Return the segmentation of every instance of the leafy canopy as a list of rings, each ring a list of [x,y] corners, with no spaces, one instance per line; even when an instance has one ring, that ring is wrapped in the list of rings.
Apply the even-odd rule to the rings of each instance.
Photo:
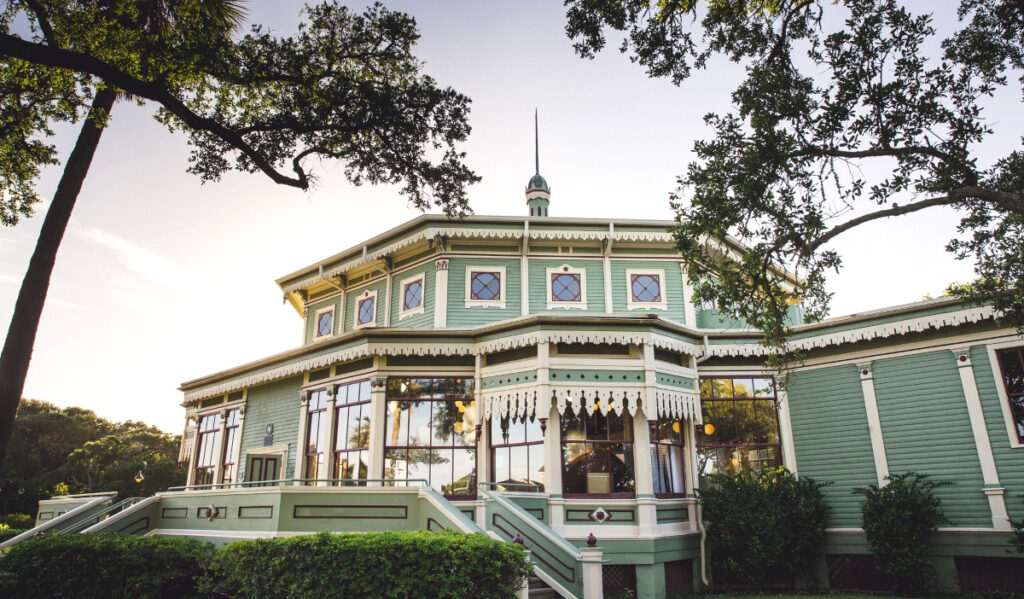
[[[411,53],[418,38],[414,18],[375,4],[359,15],[334,1],[307,7],[296,35],[281,37],[258,25],[236,40],[225,33],[242,17],[238,2],[219,0],[8,0],[0,10],[0,161],[0,222],[10,225],[29,213],[38,199],[33,187],[41,168],[57,161],[57,150],[49,141],[54,123],[80,121],[98,87],[112,86],[139,101],[157,104],[157,119],[173,130],[186,130],[192,149],[189,170],[207,181],[217,181],[226,171],[262,172],[278,183],[306,190],[316,181],[312,168],[321,159],[341,159],[351,183],[403,183],[401,191],[414,206],[425,209],[435,204],[451,215],[468,210],[466,187],[479,179],[465,165],[456,145],[468,136],[469,99],[421,73],[422,63]]]
[[[960,0],[958,30],[939,41],[931,15],[915,13],[895,0],[828,1],[824,0],[567,0],[567,32],[580,56],[591,57],[607,45],[606,30],[624,33],[620,49],[655,77],[667,77],[677,85],[718,58],[743,64],[745,75],[733,91],[731,109],[704,117],[714,136],[694,143],[698,159],[679,178],[673,201],[677,222],[674,231],[679,248],[690,260],[688,274],[699,299],[710,299],[765,332],[766,344],[785,349],[786,306],[802,300],[809,321],[826,315],[831,295],[826,288],[826,274],[841,267],[841,256],[828,246],[837,235],[867,222],[938,206],[950,206],[963,216],[957,234],[946,247],[960,259],[974,259],[980,280],[958,294],[970,301],[991,301],[1006,320],[1024,331],[1024,153],[1014,148],[991,164],[981,164],[976,151],[991,135],[993,125],[984,117],[984,102],[1018,76],[1024,84],[1024,5],[1014,0]]]

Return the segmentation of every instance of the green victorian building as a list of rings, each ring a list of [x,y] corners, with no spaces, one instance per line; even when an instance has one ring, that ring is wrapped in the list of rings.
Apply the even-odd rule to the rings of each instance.
[[[696,590],[709,582],[695,491],[707,474],[776,465],[833,484],[825,489],[830,524],[817,582],[838,587],[862,585],[868,556],[855,487],[884,483],[889,472],[917,471],[957,483],[938,490],[949,524],[940,529],[933,558],[943,589],[968,589],[1018,579],[1024,562],[1008,553],[1012,518],[1024,518],[1024,339],[997,324],[989,307],[967,307],[951,299],[931,300],[802,325],[800,305],[792,306],[792,346],[805,350],[806,359],[782,378],[766,368],[758,334],[707,305],[695,305],[667,221],[550,217],[548,183],[538,173],[528,182],[526,217],[469,217],[459,221],[427,214],[276,280],[302,323],[302,346],[181,384],[187,417],[180,459],[188,471],[188,485],[77,526],[136,534],[183,535],[217,542],[314,532],[418,529],[476,531],[525,543],[548,596],[590,599],[631,588],[643,599]],[[112,499],[101,496],[52,500],[41,507],[39,525],[74,529],[74,514],[104,513]],[[729,260],[735,248],[719,246],[720,260]]]

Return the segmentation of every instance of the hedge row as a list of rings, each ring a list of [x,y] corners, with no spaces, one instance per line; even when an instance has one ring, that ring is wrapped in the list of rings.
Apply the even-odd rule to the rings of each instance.
[[[11,528],[0,528],[0,543],[26,532],[27,528],[25,529]]]
[[[21,597],[133,598],[150,599],[189,597],[280,598],[353,598],[466,599],[479,597],[513,599],[531,571],[525,553],[519,546],[494,540],[482,534],[418,531],[390,533],[319,534],[281,539],[263,539],[237,542],[218,550],[211,545],[186,538],[139,537],[105,533],[48,536],[19,543],[0,558],[0,596]]]

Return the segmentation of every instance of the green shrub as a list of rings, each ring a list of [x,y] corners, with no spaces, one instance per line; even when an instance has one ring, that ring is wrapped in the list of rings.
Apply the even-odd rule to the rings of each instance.
[[[861,507],[863,527],[871,550],[877,559],[881,571],[899,593],[921,593],[933,590],[935,574],[928,558],[931,537],[940,524],[948,522],[941,509],[941,501],[935,492],[938,488],[955,484],[950,481],[936,481],[923,474],[909,472],[901,474],[889,474],[886,486],[871,485],[867,488],[858,488],[853,491],[866,497]]]
[[[272,599],[320,597],[394,599],[459,599],[463,598],[514,599],[531,571],[525,553],[519,546],[494,540],[483,534],[417,531],[413,532],[334,534],[323,532],[316,535],[235,542],[219,551],[200,588],[226,597]]]
[[[809,478],[799,477],[780,467],[757,472],[742,470],[732,477],[722,474],[710,475],[707,486],[698,491],[707,530],[707,545],[716,585],[761,586],[781,582],[792,584],[794,578],[809,575],[824,538],[827,513],[821,489],[831,483],[819,483]]]
[[[196,590],[197,579],[204,573],[215,552],[212,545],[185,538],[144,537],[106,533],[48,535],[19,543],[10,548],[0,560],[0,596],[33,598],[54,597],[73,597],[77,599],[103,599],[117,597],[140,599],[178,598],[199,596]]]

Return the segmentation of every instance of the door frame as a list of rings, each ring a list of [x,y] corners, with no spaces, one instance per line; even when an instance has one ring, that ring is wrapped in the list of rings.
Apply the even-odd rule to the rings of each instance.
[[[286,472],[286,465],[289,448],[289,444],[248,449],[245,451],[245,482],[252,482],[250,476],[250,465],[252,457],[275,457],[279,458],[278,473],[272,480],[284,480]]]

